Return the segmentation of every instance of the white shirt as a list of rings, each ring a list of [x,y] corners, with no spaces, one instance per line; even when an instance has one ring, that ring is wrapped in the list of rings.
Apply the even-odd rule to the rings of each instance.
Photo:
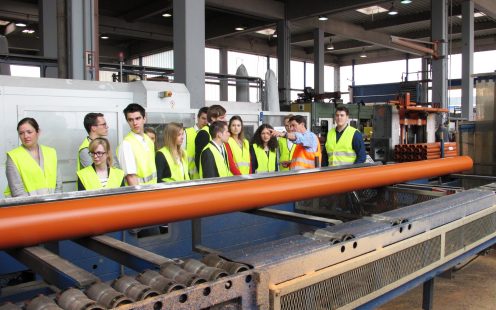
[[[125,140],[124,139],[119,147],[118,154],[118,159],[120,167],[124,172],[126,174],[124,175],[137,174],[137,170],[136,159],[133,152],[131,145],[128,141]],[[144,146],[145,150],[149,151],[148,146],[143,136],[133,133],[137,140]]]
[[[226,155],[224,151],[224,147],[220,146],[217,144],[216,144],[214,140],[211,140],[211,141],[216,147],[219,151],[221,155],[222,155],[224,159],[226,159]]]
[[[288,139],[286,139],[287,143],[287,146],[288,150],[291,150],[293,146],[294,143],[290,140]]]

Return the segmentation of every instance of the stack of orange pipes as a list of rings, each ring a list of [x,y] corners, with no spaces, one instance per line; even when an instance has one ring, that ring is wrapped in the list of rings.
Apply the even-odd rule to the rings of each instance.
[[[441,143],[437,142],[437,143],[408,144],[396,145],[395,148],[395,160],[398,162],[403,162],[436,159],[441,158]],[[457,150],[457,142],[445,142],[444,145],[444,157],[453,157],[458,155]]]

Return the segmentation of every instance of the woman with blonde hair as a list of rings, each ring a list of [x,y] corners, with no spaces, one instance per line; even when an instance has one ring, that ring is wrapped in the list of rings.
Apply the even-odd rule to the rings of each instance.
[[[93,162],[93,164],[82,169],[77,172],[78,178],[78,190],[90,190],[101,189],[116,188],[124,186],[124,174],[123,170],[113,167],[113,157],[109,141],[106,138],[100,137],[92,140],[89,145],[88,150]]]
[[[186,154],[182,147],[184,139],[184,130],[181,124],[175,123],[168,123],[164,132],[164,146],[156,153],[155,160],[157,171],[157,179],[159,183],[164,182],[169,182],[189,180],[188,166],[188,162]]]

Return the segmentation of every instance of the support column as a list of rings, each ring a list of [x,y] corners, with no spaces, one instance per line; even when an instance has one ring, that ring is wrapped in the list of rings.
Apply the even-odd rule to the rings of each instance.
[[[289,27],[289,21],[285,20],[282,20],[277,23],[277,46],[278,68],[278,83],[280,103],[281,106],[289,106],[290,102],[290,53],[291,49],[290,44],[291,35]]]
[[[473,70],[474,37],[474,2],[471,0],[465,0],[462,4],[462,98],[461,102],[462,116],[470,121],[474,119],[473,110],[473,90],[474,84],[472,76]]]
[[[340,66],[334,66],[334,91],[340,91]]]
[[[41,55],[44,57],[57,59],[58,56],[57,51],[57,32],[58,34],[57,25],[57,2],[52,0],[43,0],[39,2],[40,20],[40,29]],[[54,78],[58,78],[58,69],[55,67],[47,67],[45,72],[42,72],[42,76],[47,77]]]
[[[173,1],[173,7],[174,17],[173,26],[174,66],[174,81],[180,83],[185,83],[190,93],[190,108],[200,108],[205,106],[205,0],[183,0],[181,1]]]
[[[355,70],[356,60],[354,59],[352,59],[352,80],[351,82],[352,86],[349,93],[349,102],[354,103],[354,95],[355,77]]]
[[[69,78],[75,79],[96,80],[97,76],[97,65],[98,25],[98,18],[96,18],[98,13],[98,0],[67,0],[68,29],[68,65]]]
[[[433,309],[434,289],[435,278],[433,278],[429,280],[425,282],[424,281],[423,288],[422,309],[425,310],[429,310]]]
[[[409,74],[409,63],[410,55],[408,54],[407,53],[405,59],[406,67],[406,71],[405,80],[403,81],[408,82]]]
[[[228,50],[225,48],[221,48],[219,54],[219,72],[222,74],[228,74]],[[220,83],[220,100],[223,101],[227,101],[228,99],[228,82],[227,78],[221,78]]]
[[[447,95],[447,59],[448,61],[447,46],[448,37],[447,28],[447,16],[448,0],[438,0],[436,1],[431,1],[431,18],[432,40],[441,42],[439,48],[440,57],[437,59],[433,59],[432,64],[432,101],[435,103],[441,103],[441,108],[447,108],[448,104]],[[443,119],[438,121],[444,121]]]
[[[429,69],[429,62],[427,58],[422,58],[421,67],[422,72],[421,73],[421,81],[422,79],[421,86],[421,92],[420,97],[421,103],[427,103],[428,101],[428,89]]]
[[[317,27],[314,31],[314,89],[316,94],[324,93],[324,31]]]

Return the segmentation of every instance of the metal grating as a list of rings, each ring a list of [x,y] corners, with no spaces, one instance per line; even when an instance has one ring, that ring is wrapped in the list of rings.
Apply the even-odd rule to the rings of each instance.
[[[323,281],[318,282],[296,291],[281,296],[281,310],[291,310],[336,309],[374,292],[439,260],[440,259],[441,237],[438,236],[398,252],[372,262]]]
[[[424,191],[415,191],[403,189],[393,189],[386,187],[381,188],[361,190],[349,193],[326,196],[310,200],[297,201],[296,206],[297,210],[319,215],[330,215],[334,216],[347,215],[355,215],[362,216],[377,213],[381,213],[430,200],[439,197]]]
[[[446,234],[445,251],[446,256],[451,254],[461,249],[466,246],[471,244],[495,232],[496,232],[496,213],[492,213],[469,223],[447,232]]]

